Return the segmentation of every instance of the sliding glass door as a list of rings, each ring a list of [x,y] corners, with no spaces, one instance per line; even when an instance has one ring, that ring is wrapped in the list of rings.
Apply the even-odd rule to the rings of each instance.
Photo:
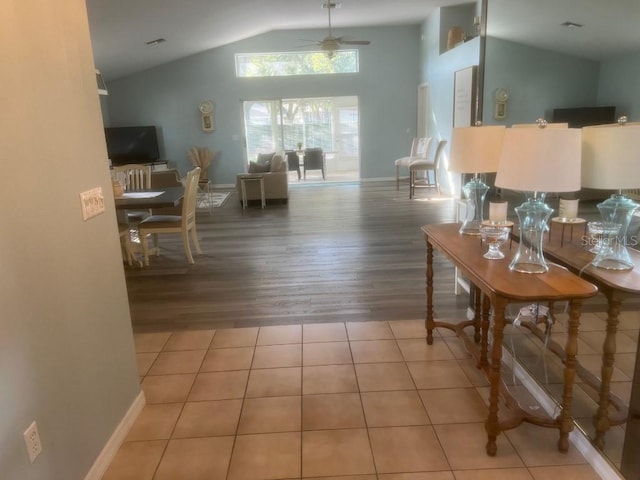
[[[326,155],[325,172],[326,181],[351,181],[359,179],[359,110],[357,97],[329,97],[327,98],[312,98],[244,101],[243,105],[247,156],[249,161],[254,160],[258,154],[283,150],[302,150],[306,148],[322,148]]]

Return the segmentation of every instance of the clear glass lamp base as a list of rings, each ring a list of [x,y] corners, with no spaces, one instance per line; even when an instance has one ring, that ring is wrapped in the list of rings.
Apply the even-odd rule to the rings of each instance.
[[[553,210],[544,203],[544,195],[536,198],[535,195],[520,206],[515,208],[516,213],[519,219],[520,229],[520,240],[517,252],[510,264],[509,268],[514,271],[525,273],[537,274],[547,272],[549,269],[543,254],[543,246],[542,246],[544,234],[547,229],[547,222]]]
[[[465,218],[459,232],[460,234],[473,235],[480,235],[480,228],[483,221],[483,213],[485,196],[489,189],[488,185],[477,176],[464,185],[463,190],[466,201],[466,213]]]
[[[639,205],[629,198],[620,194],[615,194],[597,206],[600,211],[604,225],[609,227],[602,235],[599,242],[599,247],[591,264],[596,267],[611,270],[631,270],[635,266],[631,259],[626,245],[627,233],[628,227],[634,212]]]

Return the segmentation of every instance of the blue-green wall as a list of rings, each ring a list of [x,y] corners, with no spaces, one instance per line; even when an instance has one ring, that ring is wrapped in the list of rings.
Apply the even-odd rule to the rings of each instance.
[[[344,75],[238,79],[235,75],[234,53],[281,51],[289,51],[304,43],[301,39],[322,39],[327,32],[322,30],[276,31],[205,52],[109,83],[108,110],[106,117],[111,126],[154,124],[161,129],[161,153],[184,173],[190,167],[185,153],[190,146],[206,146],[219,153],[209,174],[216,184],[232,184],[235,180],[235,174],[244,171],[245,157],[243,138],[241,100],[354,95],[359,96],[360,114],[361,177],[365,179],[392,178],[395,173],[392,161],[408,150],[416,129],[417,93],[420,76],[419,62],[420,26],[399,26],[398,27],[350,29],[346,32],[336,31],[336,35],[348,34],[360,39],[370,40],[372,44],[360,48],[360,73]],[[198,105],[202,99],[214,99],[216,130],[210,134],[201,132]]]
[[[475,65],[479,65],[480,47],[480,38],[475,38],[440,55],[441,8],[429,15],[421,30],[421,71],[420,82],[429,85],[429,95],[430,111],[428,125],[428,132],[434,139],[432,146],[432,153],[438,141],[442,139],[449,141],[445,149],[443,160],[444,167],[440,171],[440,183],[443,190],[450,193],[459,192],[459,180],[447,175],[448,155],[453,124],[453,97],[454,77],[455,71]]]
[[[616,106],[617,115],[627,115],[631,121],[640,122],[640,52],[633,54],[622,56],[603,62],[600,69],[600,80],[598,92],[598,101],[603,105],[607,104]]]
[[[599,63],[550,51],[530,47],[520,44],[495,38],[489,37],[486,44],[483,106],[483,124],[499,124],[534,123],[537,118],[541,117],[551,121],[553,108],[593,106],[598,104]],[[507,117],[503,120],[494,120],[494,92],[499,88],[506,88],[510,93],[507,108]]]

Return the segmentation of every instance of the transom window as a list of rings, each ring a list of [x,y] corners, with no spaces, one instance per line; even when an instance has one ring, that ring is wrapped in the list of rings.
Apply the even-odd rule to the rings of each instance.
[[[237,77],[262,77],[335,74],[354,73],[359,72],[358,55],[358,50],[338,50],[331,59],[322,51],[289,52],[271,53],[247,53],[235,55]]]

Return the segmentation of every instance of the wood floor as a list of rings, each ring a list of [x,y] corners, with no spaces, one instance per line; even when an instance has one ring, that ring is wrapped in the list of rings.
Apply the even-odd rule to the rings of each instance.
[[[453,221],[455,217],[455,201],[451,198],[440,197],[430,190],[419,190],[416,199],[409,201],[407,184],[396,191],[394,182],[371,182],[362,184],[290,185],[289,205],[270,205],[264,210],[257,206],[242,210],[238,196],[235,191],[223,207],[198,213],[198,229],[203,253],[192,267],[187,264],[179,235],[166,235],[161,238],[161,257],[152,257],[149,268],[125,267],[133,327],[135,332],[305,323],[383,320],[403,320],[424,318],[425,296],[425,252],[420,227],[428,223]],[[445,258],[435,255],[437,315],[442,316],[464,313],[468,298],[453,295],[453,267]],[[597,309],[602,307],[603,297],[594,300]],[[585,202],[580,209],[589,208]]]
[[[134,331],[148,331],[303,323],[357,321],[424,318],[425,295],[424,284],[425,268],[424,241],[419,227],[430,222],[454,221],[454,200],[419,191],[417,200],[408,200],[408,185],[395,191],[395,182],[376,182],[365,184],[341,184],[321,186],[291,186],[288,205],[270,205],[264,210],[257,206],[242,210],[238,196],[235,191],[223,207],[198,214],[198,230],[203,253],[192,267],[187,264],[179,235],[166,235],[161,238],[161,257],[152,257],[149,268],[126,267],[126,278]],[[453,296],[453,267],[443,258],[437,258],[437,294],[441,299],[438,313],[445,314],[464,308],[467,299]]]

